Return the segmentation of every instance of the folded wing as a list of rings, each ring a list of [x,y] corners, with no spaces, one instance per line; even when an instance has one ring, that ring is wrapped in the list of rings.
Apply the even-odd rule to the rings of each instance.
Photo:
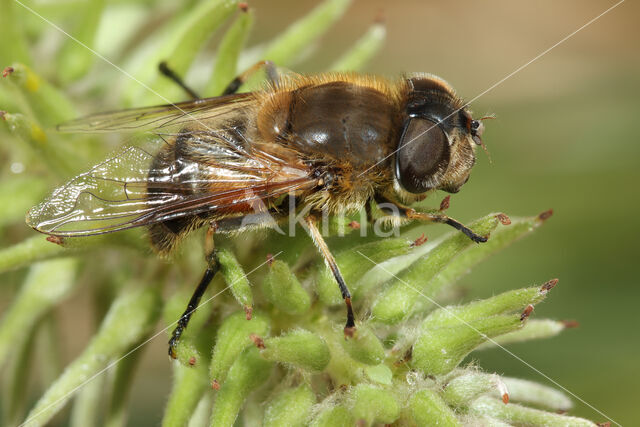
[[[229,97],[213,98],[199,106],[193,102],[177,104],[181,109],[174,106],[154,107],[98,115],[78,120],[62,126],[63,130],[88,131],[126,130],[139,126],[146,131],[136,142],[125,146],[111,157],[57,189],[44,201],[30,210],[27,215],[27,223],[40,232],[65,237],[101,234],[165,221],[182,217],[205,214],[210,216],[238,214],[247,209],[291,192],[297,193],[310,190],[317,182],[306,165],[300,161],[296,153],[273,143],[247,140],[246,129],[239,121],[253,106],[246,96],[238,97],[229,105]]]

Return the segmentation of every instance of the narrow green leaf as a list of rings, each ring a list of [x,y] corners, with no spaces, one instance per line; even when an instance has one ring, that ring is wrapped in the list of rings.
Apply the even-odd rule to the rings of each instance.
[[[39,325],[35,325],[32,330],[22,331],[20,336],[16,337],[12,343],[12,357],[5,363],[0,362],[0,364],[3,368],[4,378],[2,390],[2,425],[19,425],[25,414],[28,402],[28,393],[29,385],[33,372],[31,368],[34,354],[36,337],[35,329],[40,329],[42,322],[48,320],[46,315]]]
[[[489,338],[515,330],[523,326],[520,315],[501,315],[478,320],[457,326],[423,331],[416,341],[413,347],[411,365],[429,375],[442,375],[450,372],[459,365],[466,356],[474,349]]]
[[[124,232],[95,236],[63,239],[61,245],[46,240],[46,236],[39,233],[16,244],[0,250],[0,273],[6,271],[17,269],[36,262],[58,257],[75,255],[80,252],[84,254],[91,250],[109,247],[128,248],[134,248],[140,252],[148,252],[149,248],[141,238],[139,232]]]
[[[497,344],[502,345],[507,345],[512,343],[528,341],[539,339],[549,338],[557,335],[571,325],[570,323],[548,319],[532,319],[527,322],[523,328],[513,332],[496,337],[492,342],[487,342],[479,346],[478,350],[491,348],[495,348]]]
[[[183,426],[187,424],[205,391],[208,387],[207,376],[207,367],[205,363],[200,363],[190,367],[177,361],[173,363],[174,373],[174,379],[172,389],[165,410],[162,422],[162,426]]]
[[[399,274],[397,279],[393,280],[390,285],[376,298],[373,304],[372,311],[373,318],[377,321],[388,324],[394,324],[411,315],[417,304],[417,300],[421,298],[429,299],[434,297],[435,292],[429,285],[432,278],[442,270],[457,256],[463,251],[475,243],[461,232],[450,233],[436,245],[431,248],[427,255],[415,262],[406,270]],[[488,235],[499,225],[498,214],[491,214],[471,224],[470,228],[480,235]]]
[[[44,79],[26,65],[19,63],[12,64],[13,72],[3,79],[15,85],[28,101],[29,106],[34,113],[39,123],[46,127],[53,126],[67,120],[77,117],[78,113],[73,104],[65,94]]]
[[[111,397],[109,401],[109,407],[107,411],[104,423],[105,427],[125,427],[127,424],[127,405],[131,392],[131,388],[134,382],[135,374],[142,356],[144,349],[141,348],[140,351],[136,351],[125,358],[119,361],[115,368],[115,372],[113,382],[111,389]],[[147,340],[146,336],[132,347],[134,347]]]
[[[265,382],[271,374],[272,368],[272,363],[261,357],[257,348],[253,347],[249,347],[244,350],[232,365],[226,380],[218,393],[211,420],[211,427],[232,427],[245,401],[250,393]]]
[[[109,364],[149,332],[159,315],[161,300],[157,290],[147,289],[127,292],[118,297],[109,310],[99,330],[85,349],[65,370],[62,374],[49,388],[36,404],[27,417],[24,425],[33,426],[45,425],[85,383],[101,373]]]
[[[499,227],[493,232],[489,241],[480,245],[473,246],[456,258],[456,262],[450,264],[446,267],[434,278],[429,286],[434,289],[439,289],[441,293],[446,287],[454,284],[477,264],[516,241],[531,233],[546,221],[551,215],[551,211],[547,211],[533,217],[519,218],[511,218],[511,224],[507,227]]]
[[[329,69],[336,71],[356,71],[361,69],[371,58],[375,56],[382,46],[386,36],[386,29],[383,23],[375,22],[368,30],[356,43],[356,44],[333,64]]]
[[[294,23],[269,44],[262,56],[265,59],[273,61],[277,66],[290,66],[300,55],[300,53],[327,31],[331,25],[341,17],[351,2],[351,0],[326,0],[308,14]]]
[[[242,10],[238,17],[227,31],[221,41],[216,52],[216,59],[213,73],[204,93],[210,96],[219,96],[230,82],[235,78],[238,72],[237,65],[239,56],[245,44],[254,22],[254,15],[253,10],[247,8]]]
[[[143,81],[153,81],[150,85],[154,93],[143,87],[137,82],[130,82],[128,93],[129,104],[135,100],[138,105],[143,98],[143,103],[167,103],[159,95],[170,100],[184,98],[182,91],[174,82],[158,73],[158,64],[162,61],[166,61],[169,67],[180,76],[184,78],[201,48],[213,34],[233,13],[237,8],[237,0],[208,0],[198,3],[184,14],[176,17],[173,23],[167,24],[170,29],[156,51],[145,62],[144,68],[139,74]]]
[[[66,38],[64,44],[57,57],[58,70],[57,74],[62,81],[67,82],[72,82],[84,76],[89,70],[95,60],[96,56],[89,48],[94,48],[94,43],[102,14],[105,6],[105,0],[87,0],[79,3],[75,11],[76,27],[72,34],[81,44],[70,38]]]
[[[438,309],[431,313],[422,323],[420,327],[423,330],[441,328],[445,327],[456,326],[463,322],[468,322],[495,315],[512,313],[517,311],[521,312],[528,304],[534,305],[542,301],[557,282],[556,278],[542,285],[509,291],[503,293],[490,298],[480,300],[457,306],[449,306]]]
[[[567,395],[560,391],[550,387],[530,381],[521,379],[506,377],[502,377],[501,379],[508,389],[510,401],[525,404],[529,406],[535,406],[557,412],[565,412],[573,409],[573,404],[571,400]]]
[[[0,44],[0,70],[9,65],[18,62],[27,64],[31,64],[31,56],[27,44],[27,39],[23,32],[24,27],[21,23],[20,14],[24,9],[13,0],[0,0],[0,40],[5,41]]]
[[[213,404],[211,396],[206,392],[201,398],[192,415],[188,423],[188,427],[203,427],[208,426]]]
[[[19,138],[35,152],[40,157],[44,159],[48,167],[59,176],[64,177],[71,175],[74,168],[72,163],[74,159],[64,156],[62,151],[53,146],[47,134],[37,122],[22,114],[18,113],[15,114],[7,113],[3,115],[3,120],[6,124],[11,132]]]
[[[70,420],[70,427],[82,427],[86,426],[97,425],[98,421],[98,414],[100,405],[104,399],[103,392],[106,378],[102,376],[98,376],[76,393],[72,408]]]
[[[71,292],[76,284],[75,276],[77,268],[77,260],[67,258],[44,262],[32,266],[21,290],[15,300],[5,313],[0,323],[0,365],[3,365],[5,360],[12,352],[14,343],[19,342],[20,336],[29,336],[37,322],[43,315]]]

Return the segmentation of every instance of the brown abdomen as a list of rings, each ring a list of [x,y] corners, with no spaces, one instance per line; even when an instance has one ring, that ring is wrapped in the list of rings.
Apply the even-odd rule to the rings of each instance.
[[[396,122],[395,106],[384,94],[372,88],[343,81],[339,81],[303,87],[287,93],[274,94],[285,99],[275,103],[280,105],[279,111],[262,111],[259,123],[261,133],[313,157],[322,156],[341,161],[346,161],[356,167],[366,167],[380,161],[393,150],[395,131],[399,126]]]

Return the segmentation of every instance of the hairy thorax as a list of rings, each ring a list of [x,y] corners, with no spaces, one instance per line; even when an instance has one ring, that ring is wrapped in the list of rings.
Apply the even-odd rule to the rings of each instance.
[[[390,170],[391,155],[397,144],[398,132],[402,118],[399,111],[397,95],[386,82],[347,75],[339,75],[326,80],[310,78],[296,82],[289,87],[286,82],[278,88],[264,94],[257,120],[257,126],[261,139],[273,141],[295,150],[303,156],[322,181],[324,189],[308,198],[308,202],[317,206],[328,207],[330,211],[359,209],[377,188],[391,179]]]

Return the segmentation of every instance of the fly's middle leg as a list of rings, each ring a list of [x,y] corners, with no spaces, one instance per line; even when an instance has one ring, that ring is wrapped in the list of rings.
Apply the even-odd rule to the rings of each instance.
[[[211,224],[207,231],[205,243],[205,254],[207,262],[207,268],[201,279],[188,304],[186,309],[180,317],[169,341],[169,348],[168,353],[174,360],[177,356],[176,349],[181,336],[186,328],[193,313],[197,308],[200,301],[211,281],[219,269],[219,263],[215,248],[213,236],[216,229],[216,224]]]

